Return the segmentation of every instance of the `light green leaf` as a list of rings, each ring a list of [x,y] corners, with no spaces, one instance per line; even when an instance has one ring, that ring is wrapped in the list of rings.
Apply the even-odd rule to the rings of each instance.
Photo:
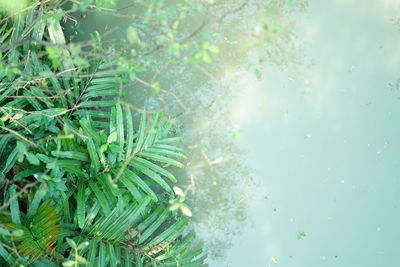
[[[142,149],[142,145],[144,141],[145,136],[146,118],[146,113],[143,113],[141,117],[140,123],[139,125],[138,136],[136,139],[136,141],[134,153],[136,153],[138,152]]]
[[[125,117],[127,124],[127,134],[126,141],[127,139],[126,148],[126,158],[130,157],[128,156],[132,153],[133,145],[133,132],[134,134],[133,126],[133,122],[131,112],[129,106],[125,106]]]
[[[71,260],[67,261],[66,261],[62,263],[62,265],[68,267],[76,265],[75,264],[75,262]]]
[[[76,249],[77,247],[77,246],[74,240],[70,239],[71,238],[66,238],[66,240],[70,246],[71,248]]]
[[[106,199],[104,194],[98,187],[96,183],[90,180],[89,183],[89,185],[91,189],[94,193],[97,199],[105,214],[109,214],[110,212],[110,210],[107,199]]]
[[[84,183],[79,183],[78,186],[77,202],[76,215],[78,223],[79,228],[83,229],[82,228],[84,227],[85,219],[85,214],[86,200],[85,193],[86,187],[82,184]]]
[[[27,153],[27,159],[30,164],[35,165],[40,165],[40,161],[39,160],[35,155],[31,153]]]
[[[9,190],[10,200],[10,205],[12,222],[16,224],[21,224],[20,215],[20,213],[18,201],[18,197],[16,191],[16,185],[11,185]]]
[[[99,172],[100,168],[100,163],[99,158],[95,144],[92,138],[88,138],[87,143],[87,147],[91,161],[91,168],[93,169],[94,173],[95,174]]]

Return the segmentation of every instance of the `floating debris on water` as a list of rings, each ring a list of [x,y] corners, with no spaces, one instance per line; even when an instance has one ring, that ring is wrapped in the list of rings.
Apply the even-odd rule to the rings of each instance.
[[[305,237],[306,237],[306,233],[304,232],[298,232],[297,235],[297,239],[299,239],[299,240]]]
[[[394,143],[390,141],[386,141],[388,142],[385,142],[384,146],[388,148],[392,146],[393,144]]]

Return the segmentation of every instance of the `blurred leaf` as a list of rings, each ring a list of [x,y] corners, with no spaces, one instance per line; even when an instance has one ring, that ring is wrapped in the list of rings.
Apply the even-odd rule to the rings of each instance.
[[[57,69],[59,65],[59,61],[61,57],[62,53],[62,51],[60,48],[53,46],[47,46],[45,47],[47,54],[47,55],[51,62],[54,69]]]
[[[35,155],[31,153],[27,153],[27,159],[30,164],[35,165],[40,165],[40,161],[39,160]]]

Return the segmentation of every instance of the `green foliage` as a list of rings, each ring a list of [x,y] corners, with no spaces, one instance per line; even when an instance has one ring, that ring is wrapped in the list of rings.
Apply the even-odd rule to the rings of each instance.
[[[12,1],[14,0],[1,0],[0,3],[0,12],[4,12],[10,15],[15,13],[20,12],[28,5],[28,0]]]
[[[174,145],[181,138],[170,136],[171,121],[160,113],[149,116],[144,112],[136,125],[130,107],[124,103],[125,86],[136,78],[130,72],[140,72],[140,67],[127,59],[115,62],[86,55],[80,47],[66,43],[60,22],[65,13],[54,1],[52,7],[31,5],[24,17],[6,20],[6,26],[0,26],[0,37],[3,41],[0,46],[0,156],[4,163],[0,169],[0,189],[7,193],[0,195],[0,265],[53,266],[78,266],[84,264],[90,266],[200,266],[203,261],[201,250],[193,250],[191,244],[194,234],[187,234],[188,219],[170,210],[170,205],[176,198],[171,185],[176,182],[172,168],[185,166],[179,161],[185,159],[184,151]],[[75,1],[71,6],[84,10],[92,7],[93,1]],[[98,49],[93,49],[93,53],[100,51],[101,39],[98,35],[94,40]],[[113,1],[102,1],[106,6]],[[181,196],[178,202],[184,205]]]
[[[60,214],[55,211],[56,206],[50,206],[51,198],[42,203],[31,220],[29,216],[23,224],[10,223],[9,221],[15,222],[16,220],[10,220],[6,217],[2,218],[5,227],[14,231],[20,231],[22,234],[16,236],[12,236],[11,240],[17,243],[16,248],[18,252],[21,256],[29,256],[31,261],[36,261],[39,257],[44,256],[52,255],[55,248],[56,239],[60,234],[61,230],[60,221]]]

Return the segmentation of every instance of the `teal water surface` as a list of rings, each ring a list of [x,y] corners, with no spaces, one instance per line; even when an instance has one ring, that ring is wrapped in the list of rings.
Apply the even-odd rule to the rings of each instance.
[[[324,1],[310,1],[307,13],[299,15],[297,32],[308,62],[296,70],[280,69],[270,65],[265,65],[263,81],[251,90],[244,90],[237,100],[238,110],[233,107],[234,118],[242,124],[243,132],[240,145],[248,154],[247,161],[253,171],[257,185],[251,203],[251,226],[235,239],[235,247],[229,250],[223,260],[211,262],[210,266],[306,266],[324,267],[337,266],[345,267],[400,266],[398,250],[400,235],[399,197],[400,189],[400,129],[399,125],[400,107],[399,93],[396,89],[396,82],[400,76],[400,30],[393,22],[400,14],[400,1],[350,1],[346,0]]]

